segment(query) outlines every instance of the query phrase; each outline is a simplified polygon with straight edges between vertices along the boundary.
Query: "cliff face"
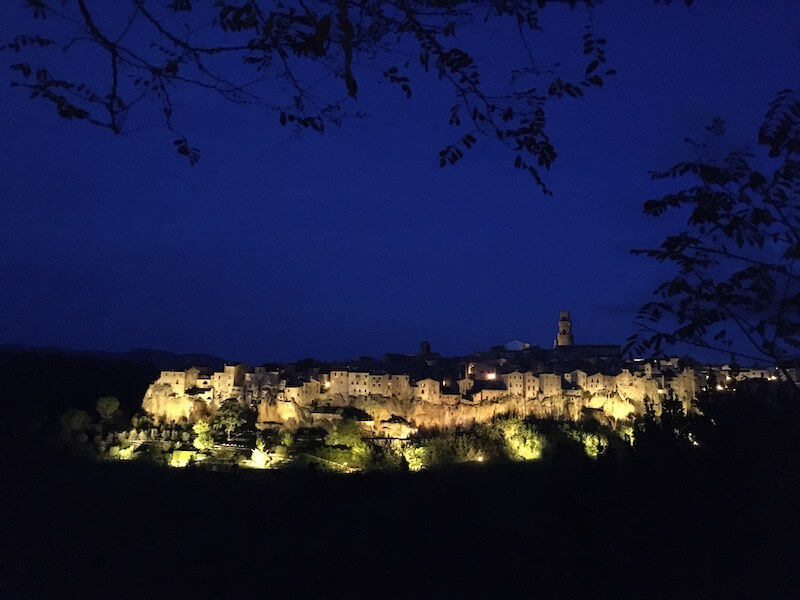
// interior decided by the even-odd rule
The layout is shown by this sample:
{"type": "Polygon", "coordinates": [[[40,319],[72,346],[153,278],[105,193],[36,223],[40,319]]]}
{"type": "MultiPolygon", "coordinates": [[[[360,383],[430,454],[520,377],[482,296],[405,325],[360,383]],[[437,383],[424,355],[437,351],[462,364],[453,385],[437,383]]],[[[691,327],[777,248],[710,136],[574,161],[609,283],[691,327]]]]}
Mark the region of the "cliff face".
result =
{"type": "Polygon", "coordinates": [[[152,384],[147,390],[142,403],[142,409],[152,416],[161,420],[170,421],[179,421],[184,418],[188,420],[194,408],[194,401],[187,395],[178,396],[174,394],[170,386],[163,384],[152,384]]]}
{"type": "MultiPolygon", "coordinates": [[[[413,427],[446,429],[468,427],[476,423],[490,422],[495,417],[509,414],[547,419],[568,420],[580,420],[585,409],[599,411],[614,422],[644,412],[644,402],[625,399],[618,395],[595,395],[588,397],[557,395],[531,400],[509,395],[481,402],[462,401],[448,404],[428,402],[417,399],[403,399],[371,395],[344,398],[341,394],[325,397],[326,412],[316,412],[312,405],[283,397],[265,399],[258,403],[257,422],[261,427],[280,426],[290,430],[324,424],[337,420],[341,409],[351,407],[362,411],[371,417],[372,428],[376,434],[386,429],[382,423],[399,417],[413,427]]],[[[176,394],[171,387],[163,384],[153,384],[147,389],[141,408],[156,419],[169,422],[185,419],[191,422],[199,418],[213,415],[219,405],[219,398],[206,399],[198,396],[176,394]]],[[[240,399],[243,403],[247,400],[244,396],[240,399]]]]}
{"type": "Polygon", "coordinates": [[[309,409],[301,406],[296,402],[292,400],[274,400],[263,402],[259,405],[257,419],[257,423],[263,426],[274,424],[278,424],[286,429],[294,431],[299,427],[312,425],[312,417],[309,409]]]}
{"type": "MultiPolygon", "coordinates": [[[[461,402],[454,404],[438,404],[416,400],[399,400],[395,398],[380,398],[372,397],[351,397],[346,401],[341,398],[332,399],[331,408],[349,406],[365,412],[373,419],[364,424],[376,434],[386,430],[385,423],[400,417],[413,428],[446,429],[460,428],[491,421],[495,417],[506,415],[530,416],[545,419],[578,420],[583,416],[584,408],[598,410],[613,421],[626,419],[643,411],[645,406],[638,407],[633,403],[618,397],[606,397],[598,396],[586,399],[555,396],[534,401],[526,401],[522,398],[509,396],[481,403],[461,402]]],[[[313,413],[311,408],[302,406],[294,401],[263,402],[259,407],[257,421],[262,427],[278,425],[293,430],[299,427],[330,424],[340,418],[337,413],[313,413]]]]}
{"type": "Polygon", "coordinates": [[[166,384],[154,383],[149,386],[142,402],[142,409],[158,421],[175,422],[185,419],[191,422],[212,415],[219,406],[219,400],[214,398],[208,398],[197,395],[181,394],[175,393],[172,387],[166,384]]]}

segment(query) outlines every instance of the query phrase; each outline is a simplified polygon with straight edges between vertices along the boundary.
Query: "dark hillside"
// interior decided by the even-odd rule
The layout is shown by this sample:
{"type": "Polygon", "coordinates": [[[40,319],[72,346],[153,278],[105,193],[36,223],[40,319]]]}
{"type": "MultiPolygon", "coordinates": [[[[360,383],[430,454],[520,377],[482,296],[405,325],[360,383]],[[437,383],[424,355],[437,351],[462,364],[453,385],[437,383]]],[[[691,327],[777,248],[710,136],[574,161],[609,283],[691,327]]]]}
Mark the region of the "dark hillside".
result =
{"type": "Polygon", "coordinates": [[[691,445],[664,421],[637,429],[635,446],[624,453],[608,452],[594,460],[556,444],[540,461],[528,463],[473,463],[412,473],[329,474],[299,467],[270,471],[174,469],[139,461],[100,462],[70,458],[70,448],[51,436],[30,434],[22,421],[42,411],[54,418],[71,406],[91,412],[99,395],[117,395],[129,416],[158,370],[153,364],[39,353],[0,353],[0,374],[6,383],[4,431],[14,434],[11,452],[6,455],[0,510],[0,598],[57,597],[120,598],[275,596],[303,597],[572,598],[794,598],[800,596],[800,446],[797,442],[800,402],[788,394],[767,396],[752,392],[710,398],[702,405],[705,415],[687,420],[699,444],[691,445]]]}
{"type": "Polygon", "coordinates": [[[476,464],[403,474],[332,475],[309,470],[211,472],[197,469],[165,469],[138,462],[118,463],[68,462],[45,451],[28,453],[5,489],[2,539],[3,597],[190,597],[281,596],[299,597],[752,598],[793,598],[800,590],[797,463],[800,455],[793,430],[798,410],[761,406],[761,417],[754,419],[753,406],[716,413],[717,427],[704,447],[676,449],[655,436],[629,459],[559,454],[534,464],[476,464]]]}
{"type": "Polygon", "coordinates": [[[147,387],[158,375],[159,367],[150,362],[113,358],[105,358],[26,350],[2,350],[0,354],[0,378],[4,382],[3,403],[9,414],[21,419],[13,423],[15,427],[27,427],[30,421],[36,429],[44,416],[50,421],[71,407],[93,413],[98,397],[111,395],[119,398],[122,412],[129,417],[138,410],[147,387]]]}

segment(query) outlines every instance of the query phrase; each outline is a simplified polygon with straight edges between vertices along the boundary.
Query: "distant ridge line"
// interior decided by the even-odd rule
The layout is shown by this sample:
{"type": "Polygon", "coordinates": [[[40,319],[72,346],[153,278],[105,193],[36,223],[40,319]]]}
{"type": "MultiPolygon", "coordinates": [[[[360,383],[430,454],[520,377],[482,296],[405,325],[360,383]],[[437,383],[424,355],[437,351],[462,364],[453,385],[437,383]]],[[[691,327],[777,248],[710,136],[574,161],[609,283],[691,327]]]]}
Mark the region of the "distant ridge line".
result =
{"type": "Polygon", "coordinates": [[[51,355],[61,355],[108,360],[124,360],[134,362],[149,363],[162,370],[183,369],[196,365],[219,369],[226,363],[225,359],[214,355],[199,353],[176,353],[164,350],[137,348],[121,352],[64,348],[55,346],[40,347],[18,344],[5,344],[0,346],[0,353],[17,353],[51,355]]]}

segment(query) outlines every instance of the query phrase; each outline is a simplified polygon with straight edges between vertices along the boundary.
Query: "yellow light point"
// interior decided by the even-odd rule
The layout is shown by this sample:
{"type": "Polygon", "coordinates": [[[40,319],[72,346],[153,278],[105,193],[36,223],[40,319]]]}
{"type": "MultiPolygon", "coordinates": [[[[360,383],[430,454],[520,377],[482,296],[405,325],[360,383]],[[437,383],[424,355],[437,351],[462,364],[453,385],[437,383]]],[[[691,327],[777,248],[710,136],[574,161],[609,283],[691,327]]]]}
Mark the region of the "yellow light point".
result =
{"type": "Polygon", "coordinates": [[[331,385],[330,381],[326,381],[325,383],[324,381],[324,387],[327,389],[331,387],[331,385]]]}
{"type": "Polygon", "coordinates": [[[490,380],[495,380],[496,378],[496,373],[488,373],[487,375],[487,379],[490,380]]]}
{"type": "Polygon", "coordinates": [[[484,461],[484,457],[481,455],[477,457],[477,461],[479,462],[483,462],[484,461]]]}
{"type": "Polygon", "coordinates": [[[722,385],[721,384],[717,384],[716,386],[716,390],[718,391],[722,391],[724,389],[722,385]]]}

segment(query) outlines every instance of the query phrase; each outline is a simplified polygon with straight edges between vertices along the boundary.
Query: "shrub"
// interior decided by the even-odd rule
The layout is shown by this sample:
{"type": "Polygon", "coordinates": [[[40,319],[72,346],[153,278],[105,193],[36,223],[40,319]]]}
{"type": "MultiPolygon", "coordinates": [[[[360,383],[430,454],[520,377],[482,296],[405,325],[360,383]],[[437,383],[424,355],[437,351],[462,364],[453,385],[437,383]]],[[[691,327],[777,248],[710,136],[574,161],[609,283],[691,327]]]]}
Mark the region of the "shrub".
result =
{"type": "Polygon", "coordinates": [[[88,428],[91,424],[91,420],[88,414],[83,411],[75,409],[70,409],[63,414],[60,418],[61,431],[66,434],[73,435],[81,432],[88,428]]]}
{"type": "Polygon", "coordinates": [[[200,420],[193,426],[193,430],[196,435],[193,444],[199,451],[205,451],[213,447],[214,443],[210,431],[210,424],[205,420],[200,420]]]}
{"type": "Polygon", "coordinates": [[[429,447],[422,445],[409,445],[402,449],[402,454],[407,464],[410,471],[419,471],[430,466],[430,455],[431,455],[429,447]]]}
{"type": "Polygon", "coordinates": [[[269,454],[266,450],[266,442],[261,438],[256,439],[256,447],[252,450],[250,461],[252,466],[258,468],[266,468],[266,467],[270,460],[269,454]]]}
{"type": "Polygon", "coordinates": [[[546,438],[538,431],[534,425],[526,423],[518,418],[509,418],[496,421],[493,426],[500,434],[503,440],[507,454],[513,460],[535,460],[540,459],[546,444],[546,438]]]}

